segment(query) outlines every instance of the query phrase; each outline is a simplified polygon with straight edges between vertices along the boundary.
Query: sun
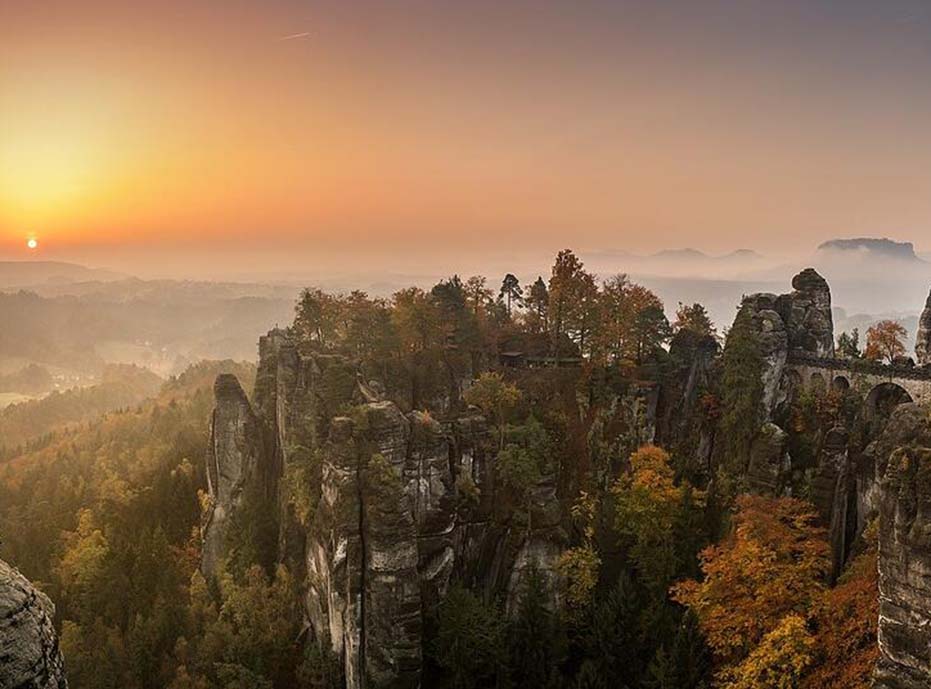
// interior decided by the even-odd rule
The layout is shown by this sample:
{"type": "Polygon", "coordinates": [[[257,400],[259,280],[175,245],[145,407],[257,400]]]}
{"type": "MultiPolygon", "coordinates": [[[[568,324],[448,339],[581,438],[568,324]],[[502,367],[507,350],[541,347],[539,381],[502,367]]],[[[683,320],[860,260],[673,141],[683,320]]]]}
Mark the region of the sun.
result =
{"type": "Polygon", "coordinates": [[[36,238],[29,238],[26,243],[27,247],[31,250],[35,250],[38,246],[38,242],[36,238]]]}

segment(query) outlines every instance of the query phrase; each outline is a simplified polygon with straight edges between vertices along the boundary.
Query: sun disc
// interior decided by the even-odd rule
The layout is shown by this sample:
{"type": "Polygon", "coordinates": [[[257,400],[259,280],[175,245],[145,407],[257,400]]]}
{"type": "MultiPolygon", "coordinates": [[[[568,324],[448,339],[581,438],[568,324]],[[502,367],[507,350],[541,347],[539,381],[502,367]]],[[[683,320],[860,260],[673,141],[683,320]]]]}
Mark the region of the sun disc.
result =
{"type": "Polygon", "coordinates": [[[30,250],[34,250],[38,247],[38,243],[37,239],[33,238],[29,238],[27,241],[27,246],[30,250]]]}

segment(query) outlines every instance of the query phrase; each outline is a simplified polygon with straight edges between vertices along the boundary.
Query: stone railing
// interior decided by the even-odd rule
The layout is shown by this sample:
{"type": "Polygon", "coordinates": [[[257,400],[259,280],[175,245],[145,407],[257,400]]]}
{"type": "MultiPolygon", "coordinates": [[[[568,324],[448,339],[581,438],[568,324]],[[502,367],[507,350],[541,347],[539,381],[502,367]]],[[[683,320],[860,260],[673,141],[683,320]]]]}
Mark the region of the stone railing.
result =
{"type": "Polygon", "coordinates": [[[897,378],[924,381],[931,380],[931,365],[917,366],[893,365],[875,361],[821,357],[802,351],[794,351],[789,353],[787,360],[788,365],[804,366],[835,371],[844,371],[893,379],[897,378]]]}

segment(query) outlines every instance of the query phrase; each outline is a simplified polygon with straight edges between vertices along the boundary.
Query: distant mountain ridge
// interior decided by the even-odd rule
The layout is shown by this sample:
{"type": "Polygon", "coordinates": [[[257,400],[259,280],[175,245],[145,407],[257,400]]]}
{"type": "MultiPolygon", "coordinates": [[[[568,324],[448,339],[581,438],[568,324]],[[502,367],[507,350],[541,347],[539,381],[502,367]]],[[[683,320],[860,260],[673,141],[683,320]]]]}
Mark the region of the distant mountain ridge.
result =
{"type": "Polygon", "coordinates": [[[54,261],[0,261],[0,288],[27,287],[31,285],[65,283],[91,281],[111,281],[126,278],[126,275],[109,269],[93,268],[78,264],[54,261]]]}

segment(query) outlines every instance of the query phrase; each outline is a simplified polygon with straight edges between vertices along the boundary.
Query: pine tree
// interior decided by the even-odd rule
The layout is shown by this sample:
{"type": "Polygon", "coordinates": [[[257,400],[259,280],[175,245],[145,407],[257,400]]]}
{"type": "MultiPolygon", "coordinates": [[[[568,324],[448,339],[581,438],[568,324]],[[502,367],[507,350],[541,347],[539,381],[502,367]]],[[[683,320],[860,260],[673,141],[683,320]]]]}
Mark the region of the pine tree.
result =
{"type": "Polygon", "coordinates": [[[508,634],[510,641],[510,675],[514,689],[543,689],[562,686],[560,667],[565,654],[565,633],[559,619],[550,608],[551,603],[546,583],[538,570],[532,569],[527,572],[515,617],[509,626],[508,634]]]}
{"type": "Polygon", "coordinates": [[[763,389],[761,377],[763,366],[762,357],[750,310],[742,306],[728,334],[723,355],[722,400],[723,411],[719,433],[725,450],[724,463],[732,478],[740,476],[746,467],[751,443],[763,420],[763,389]]]}
{"type": "Polygon", "coordinates": [[[503,279],[500,291],[500,296],[505,299],[506,303],[508,318],[512,313],[512,304],[520,305],[523,298],[523,290],[520,285],[518,278],[509,272],[503,279]]]}

